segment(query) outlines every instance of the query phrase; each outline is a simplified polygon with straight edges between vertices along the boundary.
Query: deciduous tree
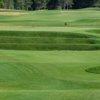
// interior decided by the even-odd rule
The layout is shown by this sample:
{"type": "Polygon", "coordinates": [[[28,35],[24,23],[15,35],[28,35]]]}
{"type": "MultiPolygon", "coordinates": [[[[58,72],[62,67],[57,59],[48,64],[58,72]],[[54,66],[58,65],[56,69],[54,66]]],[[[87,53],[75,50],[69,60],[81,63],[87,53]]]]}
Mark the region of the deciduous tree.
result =
{"type": "Polygon", "coordinates": [[[25,0],[25,8],[28,12],[28,8],[31,7],[32,3],[32,0],[25,0]]]}
{"type": "Polygon", "coordinates": [[[0,8],[4,8],[4,1],[2,0],[0,0],[0,8]]]}
{"type": "Polygon", "coordinates": [[[63,7],[64,10],[67,5],[67,10],[70,6],[71,9],[73,2],[73,0],[59,0],[59,4],[63,7]]]}

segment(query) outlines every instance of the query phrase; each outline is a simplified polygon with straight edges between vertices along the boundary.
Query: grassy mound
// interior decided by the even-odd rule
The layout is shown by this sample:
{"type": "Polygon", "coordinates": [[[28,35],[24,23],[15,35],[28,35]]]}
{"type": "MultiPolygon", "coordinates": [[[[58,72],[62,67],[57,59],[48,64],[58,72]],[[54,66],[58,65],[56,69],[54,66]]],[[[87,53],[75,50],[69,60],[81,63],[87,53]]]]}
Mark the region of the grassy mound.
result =
{"type": "Polygon", "coordinates": [[[100,34],[100,29],[96,29],[94,30],[89,30],[86,32],[92,32],[93,33],[100,34]]]}
{"type": "Polygon", "coordinates": [[[87,69],[86,71],[90,73],[93,73],[100,74],[100,65],[99,67],[95,67],[87,69]]]}
{"type": "Polygon", "coordinates": [[[77,33],[75,34],[76,33],[62,32],[35,32],[37,31],[33,32],[17,31],[0,31],[0,49],[15,50],[99,50],[100,48],[100,44],[99,46],[100,41],[95,39],[97,38],[95,37],[90,35],[86,35],[77,33]]]}

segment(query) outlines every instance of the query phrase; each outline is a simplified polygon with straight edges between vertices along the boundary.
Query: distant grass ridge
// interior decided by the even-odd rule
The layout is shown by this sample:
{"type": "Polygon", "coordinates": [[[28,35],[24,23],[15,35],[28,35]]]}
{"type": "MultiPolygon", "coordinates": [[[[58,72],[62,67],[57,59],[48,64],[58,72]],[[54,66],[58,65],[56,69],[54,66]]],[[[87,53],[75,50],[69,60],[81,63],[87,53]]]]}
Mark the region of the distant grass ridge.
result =
{"type": "Polygon", "coordinates": [[[94,21],[96,18],[95,26],[96,28],[100,28],[100,15],[99,13],[100,9],[98,8],[85,8],[87,9],[71,10],[52,10],[36,11],[32,11],[28,12],[26,11],[22,11],[6,10],[0,10],[1,14],[5,12],[6,14],[6,12],[13,13],[29,13],[25,15],[20,14],[22,15],[17,15],[15,16],[11,14],[12,15],[0,15],[0,26],[34,26],[39,27],[37,26],[42,27],[40,26],[45,27],[68,27],[66,26],[75,27],[90,27],[94,28],[94,21]],[[67,23],[67,25],[64,24],[67,23]]]}
{"type": "Polygon", "coordinates": [[[92,35],[88,35],[76,33],[66,32],[45,32],[41,31],[41,32],[36,31],[32,32],[20,31],[0,31],[0,49],[15,50],[99,50],[100,48],[100,44],[99,46],[100,41],[93,36],[92,35]]]}
{"type": "Polygon", "coordinates": [[[100,74],[100,66],[96,67],[95,67],[87,69],[86,72],[98,74],[100,74]]]}

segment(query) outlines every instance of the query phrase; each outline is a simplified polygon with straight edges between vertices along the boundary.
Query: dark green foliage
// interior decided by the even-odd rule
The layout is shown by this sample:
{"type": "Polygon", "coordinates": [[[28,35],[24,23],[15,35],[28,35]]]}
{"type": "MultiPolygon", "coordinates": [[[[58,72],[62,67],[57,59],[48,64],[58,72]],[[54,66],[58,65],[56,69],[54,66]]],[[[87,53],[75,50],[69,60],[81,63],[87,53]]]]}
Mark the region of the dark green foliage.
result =
{"type": "Polygon", "coordinates": [[[74,5],[73,6],[74,9],[77,9],[89,7],[96,3],[96,2],[100,0],[73,0],[74,5]]]}
{"type": "Polygon", "coordinates": [[[1,2],[0,3],[0,8],[3,8],[5,4],[5,8],[8,9],[13,9],[13,8],[17,9],[21,10],[19,9],[24,9],[25,7],[25,10],[34,10],[49,9],[69,9],[74,8],[72,9],[82,8],[89,7],[93,6],[98,7],[100,6],[100,0],[1,0],[0,1],[3,1],[1,2]],[[4,1],[4,3],[2,2],[4,1]]]}
{"type": "Polygon", "coordinates": [[[3,8],[4,6],[4,1],[2,0],[0,0],[0,8],[3,8]]]}
{"type": "Polygon", "coordinates": [[[28,10],[31,6],[32,4],[32,0],[25,0],[25,8],[28,12],[28,10]]]}

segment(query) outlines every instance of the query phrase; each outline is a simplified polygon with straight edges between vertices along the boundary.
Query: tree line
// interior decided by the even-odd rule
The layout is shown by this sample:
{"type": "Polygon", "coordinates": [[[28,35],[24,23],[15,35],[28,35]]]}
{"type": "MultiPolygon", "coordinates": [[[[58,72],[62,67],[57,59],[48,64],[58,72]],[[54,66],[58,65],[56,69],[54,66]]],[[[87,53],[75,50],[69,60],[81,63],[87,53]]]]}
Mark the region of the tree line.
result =
{"type": "Polygon", "coordinates": [[[78,9],[88,7],[100,7],[100,0],[0,0],[0,8],[9,9],[25,10],[35,10],[50,9],[48,10],[57,9],[78,9]]]}

